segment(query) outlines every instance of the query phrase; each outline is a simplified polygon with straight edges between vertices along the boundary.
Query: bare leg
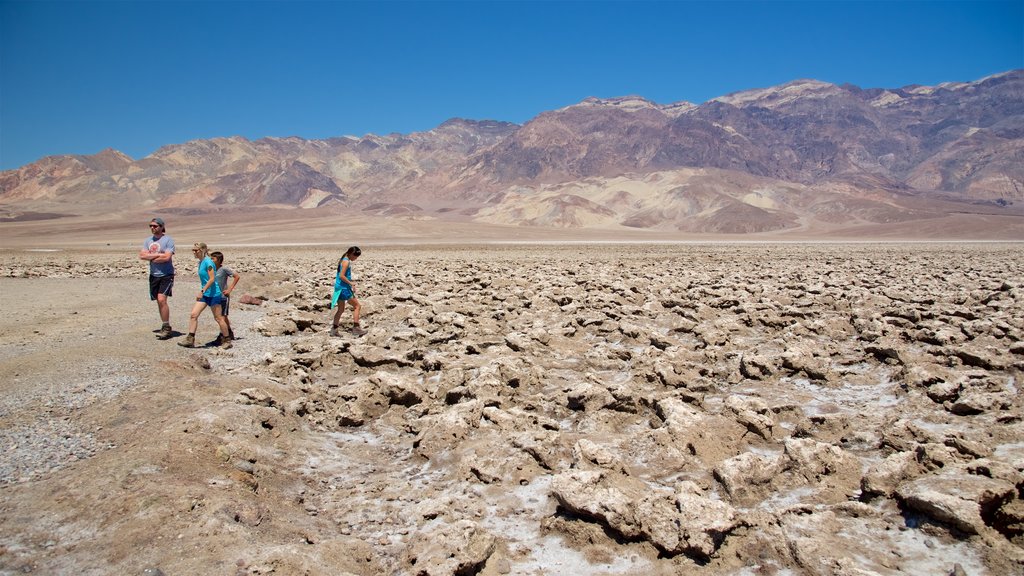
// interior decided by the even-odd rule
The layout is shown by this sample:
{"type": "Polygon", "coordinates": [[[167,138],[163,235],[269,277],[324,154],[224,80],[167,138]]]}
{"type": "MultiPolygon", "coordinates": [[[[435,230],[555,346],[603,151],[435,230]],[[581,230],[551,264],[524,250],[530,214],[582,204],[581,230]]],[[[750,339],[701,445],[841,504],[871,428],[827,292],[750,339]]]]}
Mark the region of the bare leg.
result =
{"type": "Polygon", "coordinates": [[[168,323],[170,315],[169,306],[166,294],[158,293],[156,297],[160,318],[163,323],[168,323]]]}
{"type": "Polygon", "coordinates": [[[189,319],[188,333],[193,335],[196,333],[198,324],[198,318],[201,313],[208,305],[204,302],[200,301],[195,303],[189,319]]]}
{"type": "Polygon", "coordinates": [[[345,309],[346,301],[340,301],[336,307],[332,323],[333,327],[337,327],[340,323],[341,317],[345,309]]]}
{"type": "Polygon", "coordinates": [[[195,334],[197,330],[198,322],[198,318],[201,313],[207,306],[205,302],[197,301],[194,306],[191,312],[189,322],[188,334],[183,342],[179,342],[178,345],[189,348],[193,347],[195,342],[195,334]]]}
{"type": "Polygon", "coordinates": [[[353,320],[355,325],[358,326],[360,322],[361,305],[357,298],[353,298],[348,301],[352,303],[353,311],[353,320]]]}
{"type": "Polygon", "coordinates": [[[228,338],[229,334],[229,328],[226,317],[221,312],[221,305],[211,305],[211,310],[220,328],[221,336],[224,338],[228,338]]]}
{"type": "Polygon", "coordinates": [[[231,338],[234,339],[234,335],[230,320],[227,313],[229,309],[230,297],[225,295],[225,301],[222,306],[222,310],[225,321],[228,326],[228,333],[231,338]]]}

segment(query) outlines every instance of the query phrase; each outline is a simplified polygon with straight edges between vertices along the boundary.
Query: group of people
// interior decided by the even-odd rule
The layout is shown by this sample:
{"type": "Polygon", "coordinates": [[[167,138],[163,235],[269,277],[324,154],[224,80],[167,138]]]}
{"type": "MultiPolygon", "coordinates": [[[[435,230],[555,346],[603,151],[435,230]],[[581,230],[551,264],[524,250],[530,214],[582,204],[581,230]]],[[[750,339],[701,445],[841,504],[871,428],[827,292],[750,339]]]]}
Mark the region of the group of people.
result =
{"type": "MultiPolygon", "coordinates": [[[[201,286],[190,315],[188,333],[184,341],[177,343],[185,347],[194,347],[199,317],[205,308],[210,307],[221,333],[213,344],[225,349],[231,348],[234,334],[228,319],[230,295],[240,279],[240,274],[223,265],[224,257],[221,252],[209,252],[206,243],[195,243],[192,250],[194,255],[200,262],[198,270],[201,286]]],[[[164,219],[154,217],[149,224],[151,235],[144,242],[139,258],[149,262],[149,284],[151,300],[156,301],[162,325],[157,334],[159,339],[169,339],[172,335],[168,298],[172,296],[175,273],[173,258],[175,247],[173,238],[167,234],[164,219]]]]}
{"type": "MultiPolygon", "coordinates": [[[[199,261],[198,274],[201,285],[190,315],[188,333],[185,339],[177,344],[184,347],[195,347],[195,337],[198,326],[198,318],[206,307],[210,309],[220,329],[220,334],[212,344],[225,349],[231,348],[234,335],[228,316],[230,305],[230,296],[240,279],[240,274],[223,265],[224,257],[220,251],[210,252],[206,244],[200,242],[193,245],[193,254],[199,261]]],[[[162,324],[156,335],[161,339],[170,339],[173,333],[170,323],[170,312],[168,300],[172,295],[175,273],[173,258],[175,247],[173,238],[167,234],[164,220],[158,217],[152,219],[149,224],[151,234],[144,242],[138,258],[149,262],[149,284],[150,298],[157,303],[162,324]]],[[[337,336],[341,318],[347,304],[351,304],[353,312],[353,324],[352,333],[360,336],[366,334],[360,325],[361,306],[356,296],[356,286],[352,279],[352,264],[362,255],[359,247],[352,245],[338,262],[331,306],[335,311],[330,335],[337,336]]]]}

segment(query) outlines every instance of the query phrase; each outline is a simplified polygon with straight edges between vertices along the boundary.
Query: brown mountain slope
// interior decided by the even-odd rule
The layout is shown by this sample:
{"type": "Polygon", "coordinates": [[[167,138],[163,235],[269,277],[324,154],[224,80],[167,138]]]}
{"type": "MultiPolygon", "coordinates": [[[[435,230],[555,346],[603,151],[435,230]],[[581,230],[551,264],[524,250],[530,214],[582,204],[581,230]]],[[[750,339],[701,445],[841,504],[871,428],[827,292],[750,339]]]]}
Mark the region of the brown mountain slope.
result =
{"type": "Polygon", "coordinates": [[[258,206],[305,208],[335,206],[398,218],[476,219],[482,222],[562,228],[613,227],[720,233],[754,233],[930,219],[954,212],[997,210],[1013,217],[1024,201],[1024,71],[1018,70],[971,82],[889,89],[867,89],[807,80],[727,95],[699,105],[682,102],[663,106],[638,97],[587,100],[540,115],[521,126],[502,122],[451,120],[427,132],[314,140],[298,138],[217,138],[169,145],[136,162],[112,149],[93,156],[55,156],[0,174],[0,210],[8,213],[45,212],[96,214],[132,209],[222,210],[258,206]]]}

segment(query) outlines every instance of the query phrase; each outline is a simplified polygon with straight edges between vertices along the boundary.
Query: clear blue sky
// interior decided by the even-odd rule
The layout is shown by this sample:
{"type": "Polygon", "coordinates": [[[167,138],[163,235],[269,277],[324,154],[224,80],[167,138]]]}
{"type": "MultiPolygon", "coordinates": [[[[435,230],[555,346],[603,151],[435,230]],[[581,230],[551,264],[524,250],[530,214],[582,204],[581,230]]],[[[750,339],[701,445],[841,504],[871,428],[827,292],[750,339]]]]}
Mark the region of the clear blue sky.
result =
{"type": "Polygon", "coordinates": [[[542,112],[572,104],[590,96],[639,95],[659,103],[702,102],[722,94],[807,78],[874,88],[973,80],[1024,66],[1024,0],[999,1],[791,2],[522,2],[184,2],[0,1],[0,169],[14,168],[52,154],[92,154],[110,146],[138,159],[164,145],[217,136],[297,136],[315,138],[428,130],[453,117],[524,122],[542,112]]]}

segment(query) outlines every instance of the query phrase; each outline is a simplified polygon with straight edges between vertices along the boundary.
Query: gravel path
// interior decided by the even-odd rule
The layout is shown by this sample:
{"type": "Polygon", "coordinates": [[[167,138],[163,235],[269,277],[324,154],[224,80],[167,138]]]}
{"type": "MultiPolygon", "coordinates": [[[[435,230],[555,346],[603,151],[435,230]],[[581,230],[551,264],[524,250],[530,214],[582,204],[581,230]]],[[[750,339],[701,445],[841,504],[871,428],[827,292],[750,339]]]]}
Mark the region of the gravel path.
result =
{"type": "MultiPolygon", "coordinates": [[[[0,372],[3,382],[0,403],[0,485],[36,479],[116,445],[97,440],[97,430],[84,427],[78,417],[83,409],[107,404],[116,410],[119,395],[146,382],[148,372],[158,368],[163,359],[189,363],[202,356],[229,372],[242,372],[290,345],[287,337],[263,337],[250,332],[249,325],[264,314],[265,308],[237,305],[232,312],[239,340],[231,351],[208,348],[189,350],[174,345],[177,340],[159,341],[151,334],[156,307],[146,298],[144,278],[102,278],[112,271],[95,263],[78,267],[57,279],[40,275],[55,269],[55,265],[29,268],[0,266],[7,277],[0,276],[0,335],[0,372]],[[56,293],[72,305],[58,310],[49,307],[43,294],[56,293]],[[110,332],[127,333],[136,345],[124,346],[110,336],[110,332]]],[[[187,312],[180,298],[172,300],[172,325],[180,329],[187,326],[187,312]]],[[[212,315],[200,319],[200,342],[214,338],[212,315]]]]}

